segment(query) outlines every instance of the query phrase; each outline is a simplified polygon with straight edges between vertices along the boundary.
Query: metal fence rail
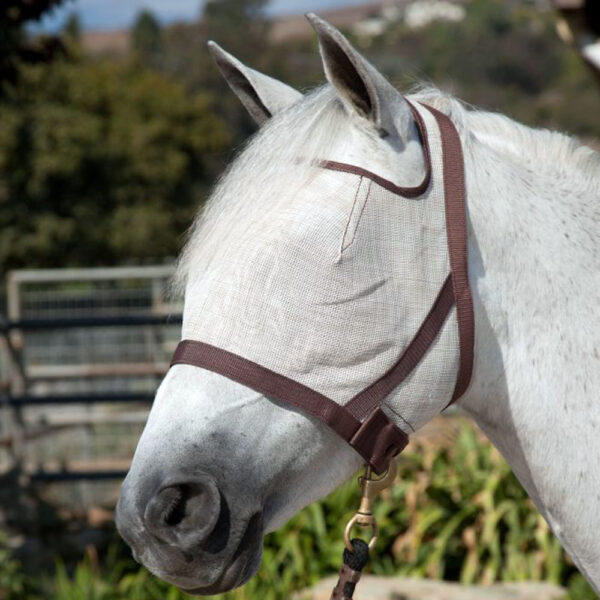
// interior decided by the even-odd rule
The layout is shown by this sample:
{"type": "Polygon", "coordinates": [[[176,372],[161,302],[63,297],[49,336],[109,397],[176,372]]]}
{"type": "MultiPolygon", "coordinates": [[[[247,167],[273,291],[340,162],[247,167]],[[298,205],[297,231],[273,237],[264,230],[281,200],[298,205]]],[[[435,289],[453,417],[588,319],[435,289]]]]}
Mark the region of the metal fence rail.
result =
{"type": "Polygon", "coordinates": [[[33,480],[44,485],[67,504],[78,503],[82,509],[97,504],[112,504],[118,491],[117,483],[125,474],[159,381],[167,370],[170,356],[179,338],[182,305],[169,296],[169,282],[173,272],[173,266],[132,268],[17,271],[9,274],[7,282],[7,318],[0,318],[0,366],[3,372],[0,378],[0,464],[18,461],[33,480]]]}
{"type": "Polygon", "coordinates": [[[179,313],[175,315],[140,315],[89,317],[74,317],[35,319],[22,319],[15,321],[6,321],[0,322],[0,327],[4,333],[13,330],[27,331],[51,329],[64,329],[98,327],[110,327],[160,325],[180,325],[183,319],[179,313]]]}
{"type": "Polygon", "coordinates": [[[0,395],[0,404],[7,405],[13,407],[38,406],[68,404],[125,403],[151,403],[154,396],[152,393],[139,392],[118,392],[70,394],[64,395],[56,394],[45,396],[24,395],[20,396],[0,395]]]}

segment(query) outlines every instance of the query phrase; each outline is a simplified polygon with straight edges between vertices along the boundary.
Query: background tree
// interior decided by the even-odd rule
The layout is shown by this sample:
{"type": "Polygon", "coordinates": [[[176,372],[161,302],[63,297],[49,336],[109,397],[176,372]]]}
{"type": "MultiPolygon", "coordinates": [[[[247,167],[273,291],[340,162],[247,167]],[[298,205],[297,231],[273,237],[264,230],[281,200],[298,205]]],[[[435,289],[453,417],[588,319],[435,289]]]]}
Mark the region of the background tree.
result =
{"type": "Polygon", "coordinates": [[[153,13],[149,10],[143,10],[138,15],[131,32],[132,42],[133,49],[144,62],[151,63],[156,60],[162,48],[162,35],[160,23],[153,13]]]}
{"type": "Polygon", "coordinates": [[[17,77],[19,62],[43,62],[51,59],[62,50],[62,46],[57,37],[40,37],[32,41],[26,35],[24,28],[25,22],[38,20],[47,13],[65,1],[63,0],[3,0],[0,4],[0,84],[6,81],[14,83],[17,77]]]}
{"type": "Polygon", "coordinates": [[[254,67],[277,76],[288,77],[289,69],[275,67],[286,64],[280,48],[273,48],[268,36],[269,22],[265,13],[269,0],[219,0],[203,4],[200,22],[178,23],[162,29],[160,57],[149,64],[182,82],[188,90],[195,93],[210,90],[219,101],[214,108],[216,113],[227,120],[233,133],[232,146],[237,147],[252,133],[256,130],[256,126],[225,83],[208,52],[206,44],[209,39],[213,39],[254,67]]]}
{"type": "Polygon", "coordinates": [[[181,235],[189,225],[215,176],[214,156],[228,146],[229,136],[225,123],[214,114],[212,97],[207,94],[189,95],[182,86],[160,74],[131,64],[90,61],[57,60],[49,66],[30,66],[22,69],[19,84],[0,105],[0,267],[3,272],[11,268],[109,265],[125,261],[160,261],[177,253],[181,244],[181,235]]]}
{"type": "Polygon", "coordinates": [[[254,53],[265,48],[267,43],[268,23],[265,17],[265,9],[269,3],[268,0],[206,0],[203,6],[202,20],[207,31],[233,54],[239,51],[254,53]]]}
{"type": "Polygon", "coordinates": [[[78,13],[74,12],[68,17],[65,23],[63,30],[64,34],[71,40],[75,42],[79,42],[81,35],[81,24],[80,19],[78,13]]]}

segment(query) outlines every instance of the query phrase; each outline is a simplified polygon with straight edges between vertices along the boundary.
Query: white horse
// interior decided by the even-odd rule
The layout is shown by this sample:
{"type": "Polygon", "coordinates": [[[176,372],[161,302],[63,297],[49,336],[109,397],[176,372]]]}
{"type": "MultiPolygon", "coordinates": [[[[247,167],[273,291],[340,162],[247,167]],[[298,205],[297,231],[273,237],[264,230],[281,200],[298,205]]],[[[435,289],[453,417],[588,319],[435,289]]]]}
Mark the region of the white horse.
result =
{"type": "MultiPolygon", "coordinates": [[[[208,207],[195,226],[180,263],[180,282],[185,286],[184,337],[192,337],[199,328],[217,337],[224,328],[239,327],[276,360],[322,376],[329,397],[345,398],[349,389],[332,389],[328,375],[368,363],[384,369],[412,335],[412,313],[384,300],[387,281],[361,272],[331,281],[319,279],[320,267],[328,273],[366,245],[376,250],[383,242],[393,207],[366,201],[373,182],[367,172],[404,187],[421,183],[425,171],[422,143],[406,98],[364,59],[339,32],[315,16],[308,15],[319,39],[327,85],[306,95],[253,70],[211,43],[211,50],[229,84],[262,127],[221,180],[208,207]],[[331,331],[345,334],[321,353],[297,325],[309,315],[327,315],[312,331],[327,346],[331,331]],[[318,162],[323,159],[358,165],[367,175],[323,170],[318,162]],[[283,331],[291,341],[286,348],[278,344],[283,331]],[[301,268],[287,272],[291,260],[301,268]],[[275,284],[285,275],[287,287],[275,284]]],[[[600,155],[559,133],[529,129],[503,116],[468,109],[437,90],[425,90],[408,99],[426,103],[448,115],[460,133],[465,158],[468,222],[469,271],[475,308],[476,355],[471,386],[459,403],[497,446],[582,573],[600,592],[600,350],[597,344],[600,330],[600,155]]],[[[220,375],[190,365],[176,365],[163,380],[120,496],[117,526],[138,560],[160,577],[194,594],[214,594],[243,584],[259,567],[263,533],[276,529],[301,508],[328,493],[356,472],[362,461],[356,453],[321,422],[220,375]]],[[[429,355],[436,376],[426,377],[419,367],[387,400],[383,410],[407,434],[417,429],[445,408],[452,394],[457,365],[456,338],[444,330],[429,355]]],[[[407,264],[397,278],[409,285],[413,274],[407,264]]]]}

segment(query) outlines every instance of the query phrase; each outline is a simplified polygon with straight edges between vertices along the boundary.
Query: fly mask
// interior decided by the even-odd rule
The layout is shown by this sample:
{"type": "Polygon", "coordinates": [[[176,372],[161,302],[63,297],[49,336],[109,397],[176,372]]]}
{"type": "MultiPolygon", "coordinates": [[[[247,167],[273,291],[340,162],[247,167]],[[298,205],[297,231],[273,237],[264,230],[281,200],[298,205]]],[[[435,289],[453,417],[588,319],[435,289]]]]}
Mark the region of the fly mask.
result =
{"type": "Polygon", "coordinates": [[[184,319],[183,336],[170,365],[187,364],[213,371],[320,419],[353,447],[378,475],[408,443],[408,429],[397,409],[392,411],[384,401],[393,395],[400,404],[410,402],[410,387],[405,383],[419,364],[435,380],[435,364],[431,352],[444,329],[458,351],[443,360],[455,360],[456,381],[447,407],[466,391],[471,378],[474,346],[474,323],[472,299],[468,282],[464,168],[460,137],[449,118],[429,105],[411,104],[424,151],[426,174],[421,184],[413,188],[401,188],[375,174],[349,164],[327,161],[321,163],[325,178],[334,171],[338,181],[335,193],[340,197],[339,178],[344,179],[344,198],[347,203],[349,184],[356,192],[347,227],[368,227],[374,213],[364,209],[368,203],[384,204],[393,208],[376,245],[343,242],[341,256],[350,256],[326,267],[313,266],[314,272],[301,260],[312,249],[299,247],[284,257],[282,252],[247,260],[234,275],[206,288],[204,306],[195,317],[184,319]],[[358,322],[353,311],[353,302],[337,298],[326,302],[313,299],[310,283],[320,277],[331,292],[339,278],[368,276],[383,281],[362,299],[371,315],[379,315],[384,305],[402,311],[402,324],[410,330],[399,353],[381,340],[372,356],[348,362],[349,350],[359,346],[366,326],[358,322]],[[244,302],[242,317],[234,318],[227,312],[229,301],[244,302]],[[337,315],[335,327],[326,328],[329,311],[348,311],[337,315]],[[309,309],[298,310],[298,295],[308,298],[309,309]],[[240,285],[242,297],[225,288],[233,281],[240,285]],[[257,301],[251,288],[268,291],[257,301]],[[344,331],[339,331],[339,322],[348,322],[344,331]],[[302,281],[300,290],[292,278],[302,281]]]}

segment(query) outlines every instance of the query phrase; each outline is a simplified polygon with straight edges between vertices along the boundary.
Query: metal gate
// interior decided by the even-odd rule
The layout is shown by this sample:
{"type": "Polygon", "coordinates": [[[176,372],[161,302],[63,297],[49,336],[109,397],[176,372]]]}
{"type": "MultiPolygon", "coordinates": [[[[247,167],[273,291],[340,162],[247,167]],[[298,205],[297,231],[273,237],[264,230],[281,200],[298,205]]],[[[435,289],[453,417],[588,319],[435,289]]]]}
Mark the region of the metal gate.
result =
{"type": "Polygon", "coordinates": [[[73,508],[86,509],[94,505],[111,505],[118,494],[118,484],[126,471],[158,383],[168,368],[168,360],[179,338],[182,303],[170,299],[169,287],[173,266],[15,271],[9,274],[7,284],[7,316],[2,325],[1,378],[0,457],[4,468],[16,463],[34,480],[45,486],[47,494],[56,503],[66,502],[73,508]]]}

